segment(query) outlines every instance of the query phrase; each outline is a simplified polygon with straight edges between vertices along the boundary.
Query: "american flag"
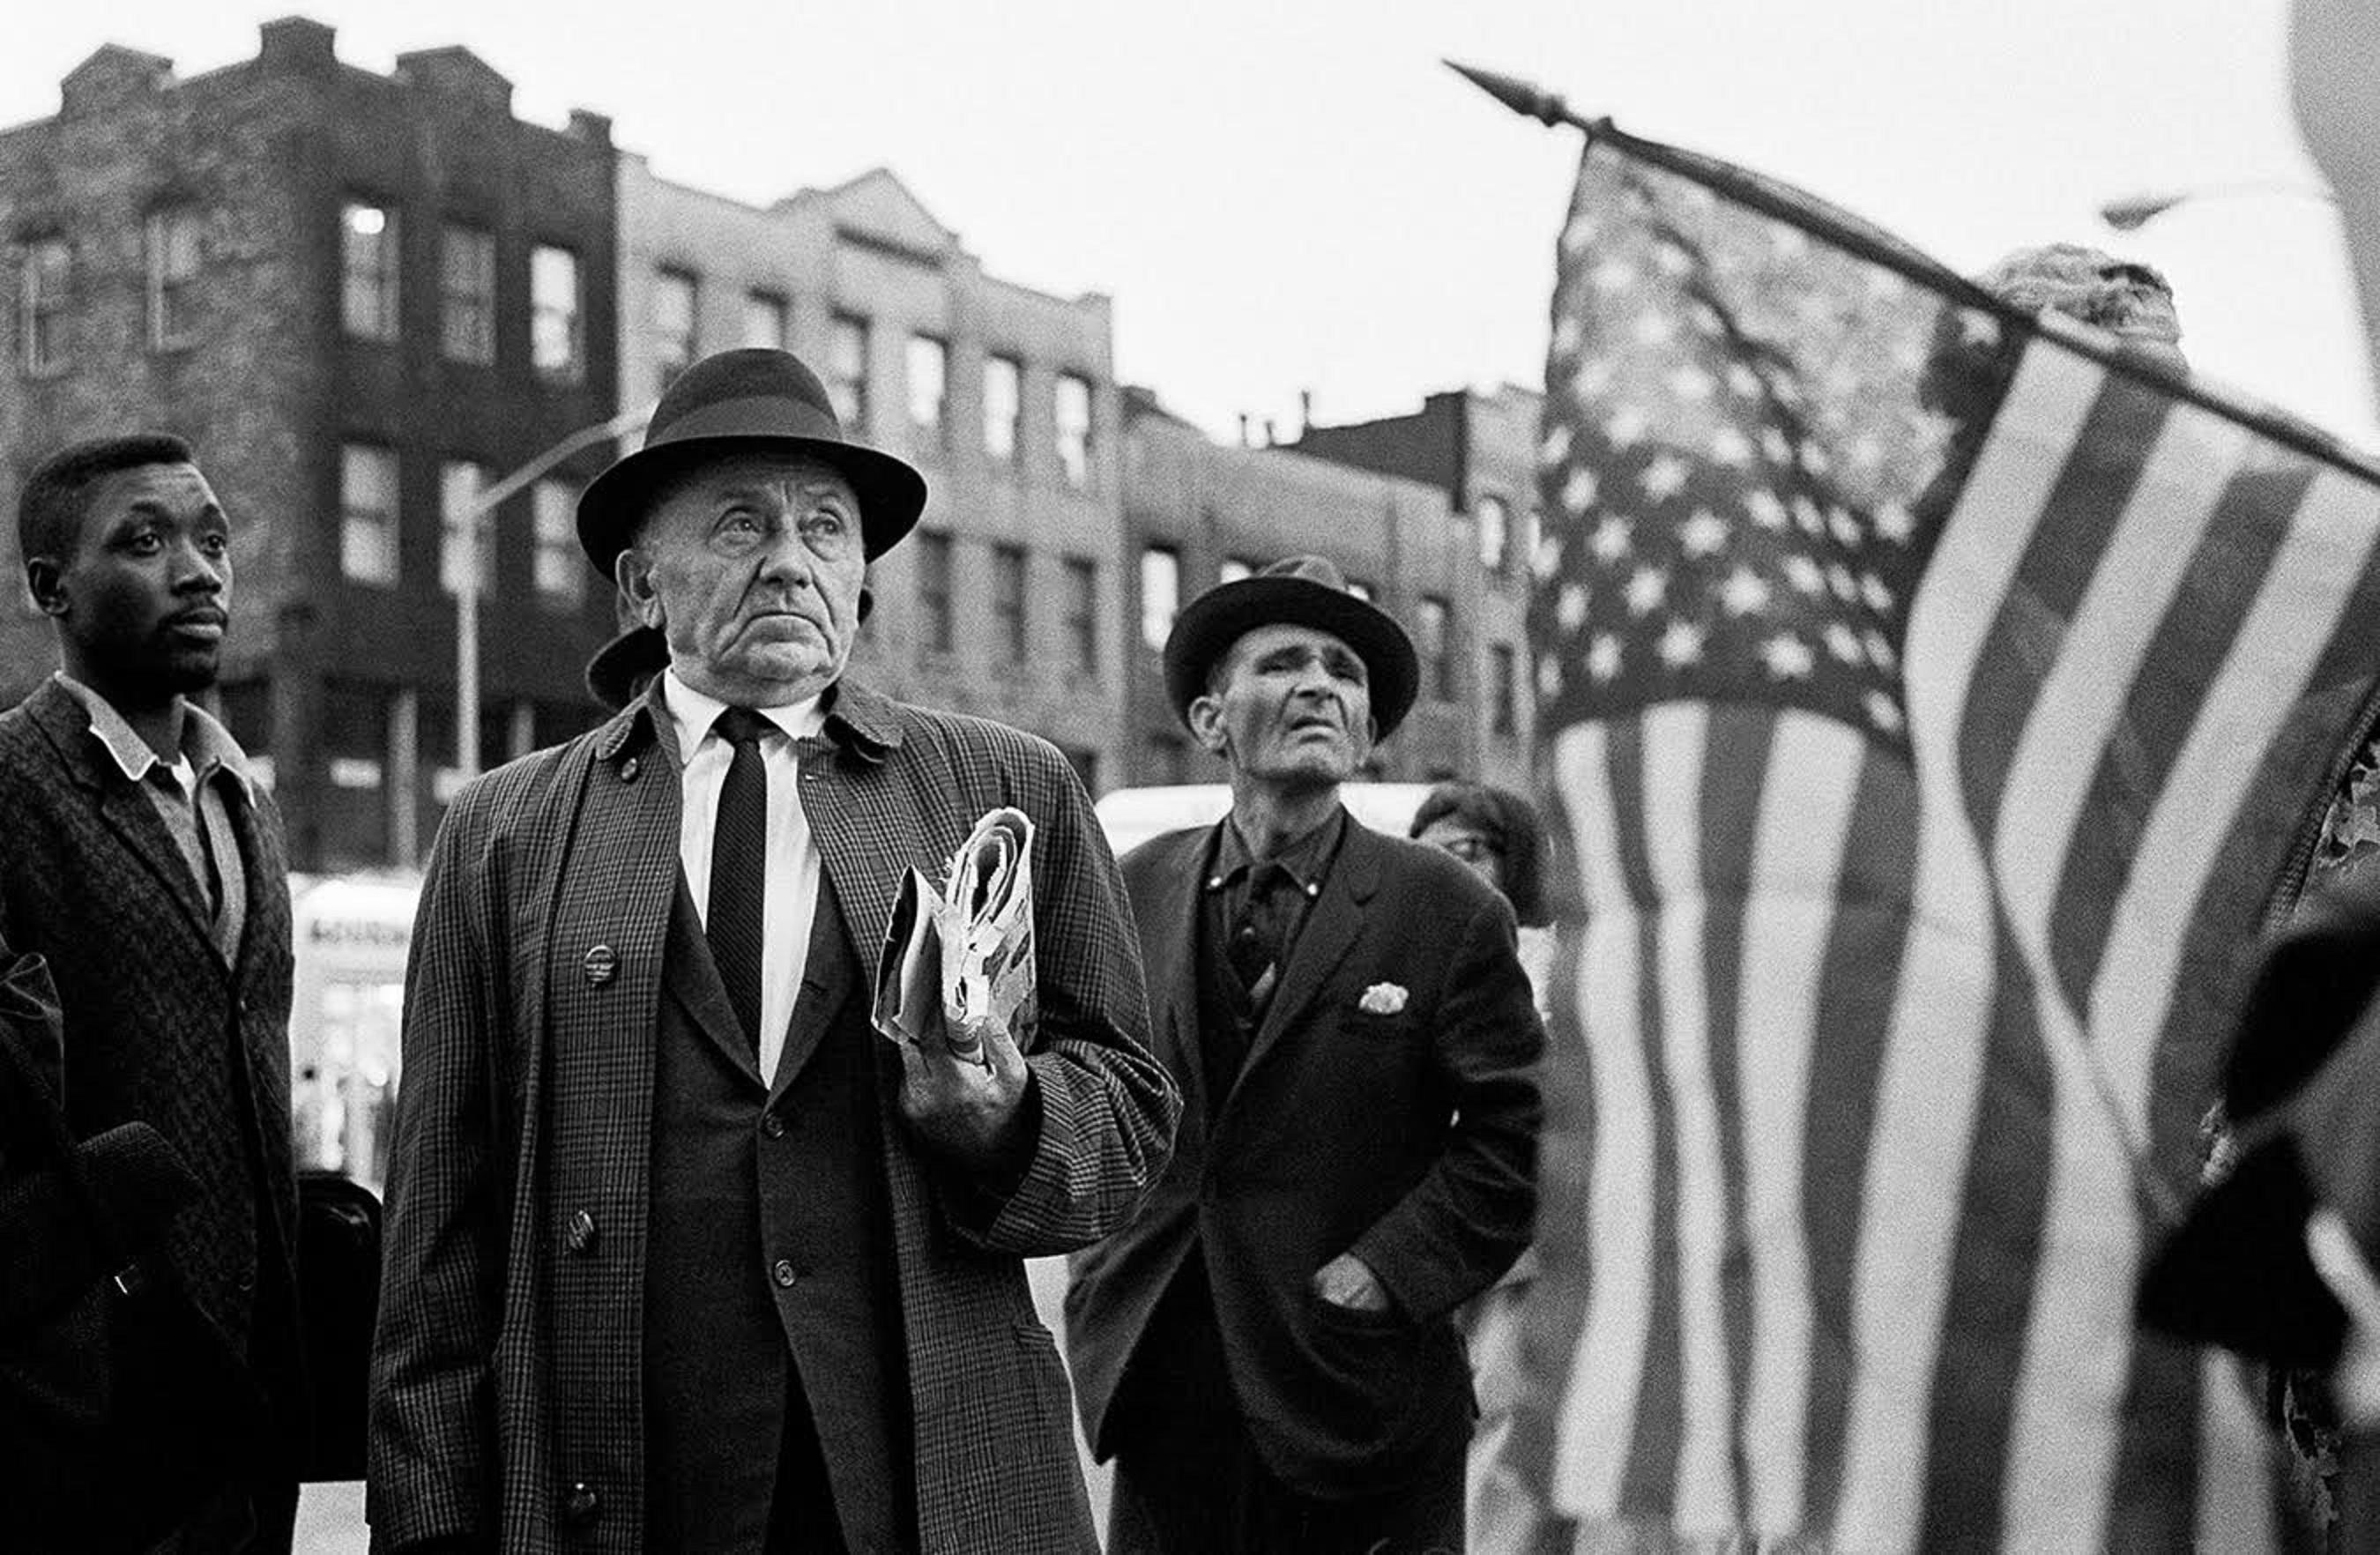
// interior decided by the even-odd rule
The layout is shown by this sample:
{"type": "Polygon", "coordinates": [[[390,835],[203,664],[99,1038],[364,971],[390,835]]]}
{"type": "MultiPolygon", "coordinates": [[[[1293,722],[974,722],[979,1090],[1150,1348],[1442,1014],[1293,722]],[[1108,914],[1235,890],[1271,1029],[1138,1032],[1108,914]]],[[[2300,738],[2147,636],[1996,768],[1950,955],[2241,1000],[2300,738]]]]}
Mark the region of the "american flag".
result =
{"type": "Polygon", "coordinates": [[[2254,1403],[2234,1364],[2136,1330],[2131,1291],[2149,1242],[2196,1178],[2194,1142],[2249,946],[2380,673],[2380,484],[2318,435],[2122,358],[2107,335],[2022,317],[1872,228],[1742,171],[1660,147],[1662,166],[1599,141],[1588,151],[1560,247],[1542,451],[1543,523],[1532,613],[1547,780],[1585,901],[1556,977],[1555,1074],[1530,1348],[1543,1388],[1525,1429],[1557,1509],[1599,1531],[1616,1524],[1860,1550],[2268,1548],[2284,1501],[2254,1403]]]}

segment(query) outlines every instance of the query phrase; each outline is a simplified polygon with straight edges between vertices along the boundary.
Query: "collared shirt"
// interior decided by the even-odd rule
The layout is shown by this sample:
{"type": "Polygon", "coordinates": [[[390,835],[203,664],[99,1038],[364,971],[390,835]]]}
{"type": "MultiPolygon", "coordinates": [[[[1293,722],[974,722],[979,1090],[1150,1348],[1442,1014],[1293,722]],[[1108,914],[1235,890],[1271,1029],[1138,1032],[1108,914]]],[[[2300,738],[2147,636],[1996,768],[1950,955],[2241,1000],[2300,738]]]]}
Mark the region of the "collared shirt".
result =
{"type": "MultiPolygon", "coordinates": [[[[1233,818],[1227,816],[1220,828],[1214,862],[1206,883],[1214,944],[1227,944],[1226,934],[1252,926],[1275,966],[1285,965],[1305,917],[1326,881],[1344,833],[1344,808],[1334,808],[1328,819],[1290,843],[1269,859],[1257,860],[1251,852],[1233,818]]],[[[1268,1001],[1271,989],[1248,989],[1258,1006],[1268,1001]]]]}
{"type": "Polygon", "coordinates": [[[172,836],[210,910],[218,948],[233,961],[245,926],[245,869],[226,807],[226,795],[253,807],[255,783],[244,752],[223,724],[196,704],[185,705],[180,747],[170,761],[157,754],[111,703],[91,688],[59,671],[55,678],[86,708],[92,734],[128,781],[140,786],[172,836]]]}
{"type": "MultiPolygon", "coordinates": [[[[825,719],[820,697],[785,707],[754,709],[783,735],[762,736],[760,747],[767,789],[767,842],[760,866],[765,871],[759,1067],[764,1084],[772,1082],[803,978],[820,891],[821,857],[801,801],[795,740],[822,734],[825,719]]],[[[681,865],[696,910],[707,925],[714,836],[720,796],[734,753],[732,744],[711,727],[727,704],[688,686],[673,666],[663,674],[663,699],[674,723],[682,770],[681,865]]]]}

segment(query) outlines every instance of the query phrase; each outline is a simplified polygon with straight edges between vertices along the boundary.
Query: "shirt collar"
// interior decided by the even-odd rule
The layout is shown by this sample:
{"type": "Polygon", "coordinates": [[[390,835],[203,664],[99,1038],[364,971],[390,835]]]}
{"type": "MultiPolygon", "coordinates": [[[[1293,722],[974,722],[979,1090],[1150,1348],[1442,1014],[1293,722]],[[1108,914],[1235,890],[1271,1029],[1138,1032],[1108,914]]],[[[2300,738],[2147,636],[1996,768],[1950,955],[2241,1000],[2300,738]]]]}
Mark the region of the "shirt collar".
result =
{"type": "MultiPolygon", "coordinates": [[[[690,761],[717,718],[730,704],[695,689],[682,679],[674,666],[662,673],[662,699],[674,723],[681,768],[690,761]]],[[[793,739],[820,735],[825,725],[820,696],[814,696],[785,706],[753,709],[793,739]]]]}
{"type": "MultiPolygon", "coordinates": [[[[1329,817],[1271,856],[1271,861],[1284,869],[1300,888],[1311,895],[1330,868],[1344,829],[1345,809],[1335,806],[1329,817]]],[[[1227,814],[1220,825],[1215,865],[1208,881],[1209,889],[1218,889],[1257,862],[1249,850],[1233,817],[1227,814]]]]}
{"type": "MultiPolygon", "coordinates": [[[[89,715],[91,731],[128,782],[140,783],[157,766],[171,771],[177,763],[164,761],[104,697],[63,672],[56,672],[56,680],[82,704],[89,715]]],[[[232,777],[244,798],[254,803],[253,778],[244,751],[224,725],[197,703],[185,701],[180,755],[200,783],[216,769],[232,777]]]]}

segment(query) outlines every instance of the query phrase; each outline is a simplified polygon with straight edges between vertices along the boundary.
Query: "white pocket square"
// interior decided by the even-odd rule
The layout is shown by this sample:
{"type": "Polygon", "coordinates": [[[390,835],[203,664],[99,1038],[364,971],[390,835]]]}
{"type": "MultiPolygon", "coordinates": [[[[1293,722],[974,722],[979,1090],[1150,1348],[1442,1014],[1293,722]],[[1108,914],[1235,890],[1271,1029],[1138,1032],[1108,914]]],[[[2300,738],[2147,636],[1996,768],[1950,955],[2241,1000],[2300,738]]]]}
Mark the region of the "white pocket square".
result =
{"type": "Polygon", "coordinates": [[[1366,1013],[1382,1015],[1394,1015],[1404,1008],[1408,999],[1408,990],[1402,985],[1390,982],[1380,982],[1366,988],[1359,1002],[1359,1009],[1366,1013]]]}

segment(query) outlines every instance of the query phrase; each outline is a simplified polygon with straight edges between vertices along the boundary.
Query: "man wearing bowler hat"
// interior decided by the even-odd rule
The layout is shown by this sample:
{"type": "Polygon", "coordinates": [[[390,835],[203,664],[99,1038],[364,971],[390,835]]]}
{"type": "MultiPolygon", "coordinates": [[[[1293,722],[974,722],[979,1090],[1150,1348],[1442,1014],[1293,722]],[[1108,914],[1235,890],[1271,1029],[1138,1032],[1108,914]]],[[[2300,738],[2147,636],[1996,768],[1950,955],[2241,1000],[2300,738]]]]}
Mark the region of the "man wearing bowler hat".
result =
{"type": "Polygon", "coordinates": [[[1183,610],[1163,653],[1168,693],[1196,742],[1229,763],[1233,805],[1223,821],[1152,839],[1123,862],[1148,975],[1156,1047],[1185,1099],[1174,1154],[1153,1197],[1129,1227],[1076,1256],[1065,1310],[1080,1406],[1096,1453],[1117,1461],[1111,1552],[1458,1551],[1463,1546],[1463,1464],[1474,1413],[1466,1363],[1451,1315],[1514,1261],[1532,1233],[1540,1029],[1505,899],[1450,855],[1367,830],[1342,808],[1338,792],[1412,707],[1418,676],[1415,650],[1393,619],[1348,591],[1328,561],[1300,556],[1207,592],[1183,610]]]}
{"type": "Polygon", "coordinates": [[[577,512],[582,545],[667,650],[667,666],[606,725],[481,778],[459,796],[432,852],[408,972],[383,1306],[376,1348],[369,1512],[381,1549],[1080,1551],[1093,1539],[1057,1352],[1034,1315],[1020,1258],[1075,1248],[1121,1224],[1164,1166],[1179,1099],[1146,1045],[1146,1002],[1116,871],[1082,789],[1053,746],[994,723],[905,707],[844,678],[868,565],[908,533],[927,498],[916,469],[844,438],[818,378],[786,352],[748,348],[706,358],[671,385],[643,443],[589,486],[577,512]],[[941,1036],[896,1050],[869,1027],[870,976],[898,879],[913,866],[936,878],[981,813],[1004,804],[1033,818],[1039,1022],[960,1051],[941,1036]]]}

